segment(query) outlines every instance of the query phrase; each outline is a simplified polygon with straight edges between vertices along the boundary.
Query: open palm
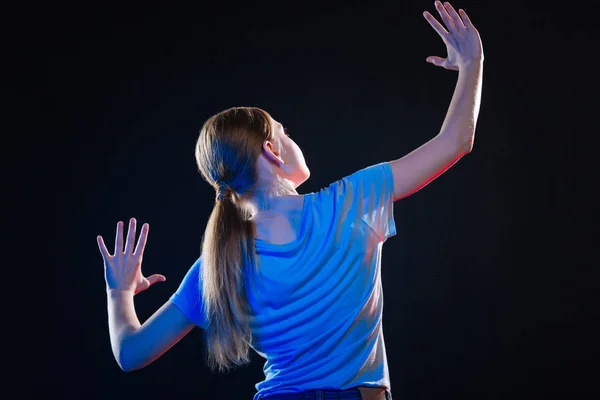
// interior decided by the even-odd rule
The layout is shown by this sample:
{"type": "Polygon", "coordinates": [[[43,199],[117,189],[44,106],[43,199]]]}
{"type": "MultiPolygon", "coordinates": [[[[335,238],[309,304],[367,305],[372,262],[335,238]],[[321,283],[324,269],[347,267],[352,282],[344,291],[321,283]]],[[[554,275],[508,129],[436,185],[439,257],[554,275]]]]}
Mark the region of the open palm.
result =
{"type": "Polygon", "coordinates": [[[456,11],[451,4],[447,2],[443,4],[439,1],[435,1],[435,6],[444,24],[443,26],[433,15],[426,11],[423,14],[425,18],[442,39],[446,46],[447,52],[447,58],[435,56],[428,57],[426,61],[436,65],[451,70],[458,70],[463,66],[467,65],[474,62],[481,62],[483,59],[483,51],[481,39],[477,30],[472,23],[464,10],[456,11]]]}
{"type": "Polygon", "coordinates": [[[135,294],[139,293],[147,289],[152,285],[157,282],[165,281],[166,279],[163,275],[155,274],[148,277],[143,276],[141,269],[143,254],[147,240],[149,228],[149,224],[143,224],[137,246],[135,246],[136,227],[137,221],[131,217],[129,225],[126,242],[124,247],[123,240],[123,233],[124,223],[120,221],[117,226],[114,255],[110,255],[101,235],[97,237],[98,245],[104,261],[105,278],[107,286],[107,290],[114,289],[127,291],[131,291],[135,294]]]}

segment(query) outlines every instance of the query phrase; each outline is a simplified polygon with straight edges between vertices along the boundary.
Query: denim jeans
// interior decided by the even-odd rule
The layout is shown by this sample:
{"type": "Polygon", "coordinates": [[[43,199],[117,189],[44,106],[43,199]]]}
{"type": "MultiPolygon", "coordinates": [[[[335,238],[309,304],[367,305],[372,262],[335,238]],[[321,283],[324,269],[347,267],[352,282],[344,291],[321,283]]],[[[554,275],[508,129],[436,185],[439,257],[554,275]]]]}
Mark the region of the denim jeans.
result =
{"type": "MultiPolygon", "coordinates": [[[[351,388],[353,389],[340,390],[326,389],[316,390],[312,390],[296,393],[282,394],[278,394],[266,397],[260,397],[260,399],[269,400],[362,400],[362,396],[358,388],[351,388]]],[[[392,400],[391,391],[385,390],[385,400],[392,400]]]]}

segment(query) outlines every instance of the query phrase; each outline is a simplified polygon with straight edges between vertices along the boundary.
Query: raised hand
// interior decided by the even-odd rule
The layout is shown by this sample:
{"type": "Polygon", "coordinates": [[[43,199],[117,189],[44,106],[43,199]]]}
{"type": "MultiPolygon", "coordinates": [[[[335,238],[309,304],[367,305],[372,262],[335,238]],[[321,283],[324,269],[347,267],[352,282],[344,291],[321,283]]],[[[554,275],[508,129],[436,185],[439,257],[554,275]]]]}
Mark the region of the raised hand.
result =
{"type": "Polygon", "coordinates": [[[427,57],[427,62],[451,70],[458,70],[469,64],[482,62],[483,58],[483,50],[480,36],[476,28],[474,27],[466,13],[462,9],[457,13],[450,3],[447,2],[443,4],[439,1],[435,1],[435,6],[445,26],[438,22],[435,17],[425,10],[424,15],[425,18],[442,39],[446,45],[447,51],[447,57],[445,58],[434,56],[427,57]]]}
{"type": "Polygon", "coordinates": [[[115,249],[114,255],[110,255],[101,235],[97,237],[98,245],[104,261],[105,277],[107,286],[107,290],[114,289],[126,291],[130,291],[136,294],[149,288],[152,284],[167,280],[163,275],[157,274],[148,277],[144,277],[141,271],[141,266],[143,254],[147,239],[149,228],[148,224],[143,224],[137,245],[134,250],[136,231],[136,220],[131,218],[129,225],[125,247],[123,247],[123,232],[124,222],[118,222],[117,227],[115,249]]]}

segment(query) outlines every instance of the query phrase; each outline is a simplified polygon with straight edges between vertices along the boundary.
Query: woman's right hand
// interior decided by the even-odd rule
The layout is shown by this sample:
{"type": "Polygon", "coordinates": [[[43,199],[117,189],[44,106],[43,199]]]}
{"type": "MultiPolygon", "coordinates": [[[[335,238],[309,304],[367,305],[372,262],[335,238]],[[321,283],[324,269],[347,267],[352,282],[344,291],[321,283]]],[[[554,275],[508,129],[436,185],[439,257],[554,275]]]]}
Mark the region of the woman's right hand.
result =
{"type": "Polygon", "coordinates": [[[427,57],[427,62],[450,70],[458,70],[470,64],[482,62],[484,57],[481,39],[477,29],[474,27],[466,13],[462,9],[457,13],[450,3],[447,2],[443,4],[439,1],[435,1],[435,6],[446,28],[439,22],[427,11],[424,12],[424,17],[443,40],[447,49],[447,58],[433,56],[427,57]]]}
{"type": "Polygon", "coordinates": [[[131,291],[134,295],[147,289],[154,283],[167,280],[163,275],[155,274],[148,277],[144,277],[141,271],[141,266],[143,254],[147,239],[149,228],[148,224],[143,224],[137,245],[134,250],[136,231],[136,220],[131,217],[125,247],[123,247],[123,231],[124,223],[120,221],[117,225],[115,248],[115,255],[110,255],[101,235],[97,237],[98,245],[104,261],[105,278],[108,290],[131,291]]]}

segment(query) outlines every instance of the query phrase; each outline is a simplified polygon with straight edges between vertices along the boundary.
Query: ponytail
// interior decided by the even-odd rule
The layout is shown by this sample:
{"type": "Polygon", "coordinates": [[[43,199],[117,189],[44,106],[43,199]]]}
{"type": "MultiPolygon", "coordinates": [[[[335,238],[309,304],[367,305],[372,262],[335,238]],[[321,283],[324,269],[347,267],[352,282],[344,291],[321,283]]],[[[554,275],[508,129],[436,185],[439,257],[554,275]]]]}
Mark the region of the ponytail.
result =
{"type": "Polygon", "coordinates": [[[250,219],[253,206],[245,201],[252,198],[258,181],[257,163],[261,154],[264,141],[275,141],[271,116],[260,108],[236,107],[224,111],[209,118],[202,127],[195,151],[197,165],[203,177],[217,192],[217,197],[204,234],[202,246],[203,266],[199,284],[202,289],[202,301],[207,323],[205,334],[207,345],[207,363],[211,369],[223,371],[249,362],[252,335],[249,323],[249,307],[245,284],[245,273],[251,272],[245,267],[252,266],[258,267],[255,259],[254,238],[254,224],[250,219]]]}
{"type": "Polygon", "coordinates": [[[244,284],[244,266],[253,264],[254,251],[253,236],[253,222],[247,219],[244,211],[238,204],[239,198],[228,186],[226,190],[217,190],[217,199],[207,225],[202,245],[203,265],[201,280],[203,297],[203,306],[208,323],[205,332],[207,344],[207,364],[213,370],[217,369],[221,372],[229,369],[234,365],[248,364],[251,335],[248,318],[248,304],[244,284]]]}

